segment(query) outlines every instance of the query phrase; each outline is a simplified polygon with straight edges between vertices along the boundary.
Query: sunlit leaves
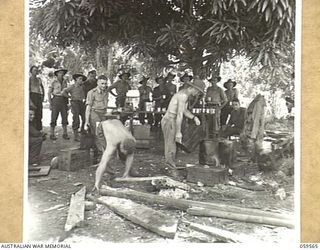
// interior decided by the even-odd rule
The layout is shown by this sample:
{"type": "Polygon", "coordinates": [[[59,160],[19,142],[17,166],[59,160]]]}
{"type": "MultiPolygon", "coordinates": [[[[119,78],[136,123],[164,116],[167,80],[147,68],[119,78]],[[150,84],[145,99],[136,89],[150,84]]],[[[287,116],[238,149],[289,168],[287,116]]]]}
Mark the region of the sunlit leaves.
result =
{"type": "Polygon", "coordinates": [[[171,55],[194,68],[201,67],[210,71],[210,67],[215,68],[223,61],[228,59],[235,54],[247,54],[254,64],[260,63],[267,67],[274,67],[281,59],[277,51],[286,50],[285,46],[294,42],[295,0],[156,0],[61,0],[47,1],[43,6],[41,0],[32,0],[37,7],[33,10],[31,31],[40,33],[46,40],[62,46],[67,46],[71,44],[78,44],[84,47],[95,47],[116,42],[131,49],[131,53],[137,53],[150,56],[157,60],[169,63],[165,58],[171,55]],[[208,52],[207,56],[203,56],[204,51],[208,52]]]}

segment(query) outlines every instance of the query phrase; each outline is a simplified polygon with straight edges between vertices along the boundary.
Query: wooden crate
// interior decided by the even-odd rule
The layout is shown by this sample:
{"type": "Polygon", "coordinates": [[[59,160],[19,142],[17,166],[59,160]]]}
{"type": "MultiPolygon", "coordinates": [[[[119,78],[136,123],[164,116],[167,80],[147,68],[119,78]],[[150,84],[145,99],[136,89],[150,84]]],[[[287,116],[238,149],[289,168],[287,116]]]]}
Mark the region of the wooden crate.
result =
{"type": "Polygon", "coordinates": [[[150,125],[133,125],[133,136],[137,139],[149,139],[150,137],[150,125]]]}
{"type": "Polygon", "coordinates": [[[59,158],[59,170],[70,171],[75,171],[81,168],[90,166],[92,163],[90,157],[90,151],[88,150],[84,150],[77,148],[70,148],[66,149],[60,150],[61,154],[59,158]]]}
{"type": "Polygon", "coordinates": [[[226,183],[227,179],[227,174],[228,172],[226,168],[224,169],[214,168],[194,167],[188,167],[187,170],[187,181],[195,183],[200,182],[208,186],[213,186],[216,184],[222,183],[226,183]]]}
{"type": "Polygon", "coordinates": [[[150,125],[134,125],[133,128],[133,136],[135,137],[136,141],[136,148],[141,149],[149,149],[150,147],[150,143],[152,139],[152,137],[150,137],[150,125]]]}

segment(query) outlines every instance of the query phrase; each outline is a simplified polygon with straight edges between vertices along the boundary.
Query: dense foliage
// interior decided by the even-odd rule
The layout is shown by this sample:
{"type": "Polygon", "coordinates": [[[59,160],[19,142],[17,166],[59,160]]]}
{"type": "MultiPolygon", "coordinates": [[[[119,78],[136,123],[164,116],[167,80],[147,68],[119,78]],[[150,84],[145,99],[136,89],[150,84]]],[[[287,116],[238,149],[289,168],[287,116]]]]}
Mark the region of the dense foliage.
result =
{"type": "Polygon", "coordinates": [[[250,58],[252,64],[260,63],[268,70],[281,66],[294,42],[295,0],[115,0],[32,0],[31,5],[31,33],[39,34],[47,40],[63,47],[77,44],[94,54],[97,48],[118,42],[122,46],[128,48],[131,54],[139,54],[153,58],[153,62],[160,67],[167,67],[171,64],[179,64],[192,68],[193,72],[204,77],[219,69],[221,63],[228,60],[236,55],[245,55],[250,58]]]}

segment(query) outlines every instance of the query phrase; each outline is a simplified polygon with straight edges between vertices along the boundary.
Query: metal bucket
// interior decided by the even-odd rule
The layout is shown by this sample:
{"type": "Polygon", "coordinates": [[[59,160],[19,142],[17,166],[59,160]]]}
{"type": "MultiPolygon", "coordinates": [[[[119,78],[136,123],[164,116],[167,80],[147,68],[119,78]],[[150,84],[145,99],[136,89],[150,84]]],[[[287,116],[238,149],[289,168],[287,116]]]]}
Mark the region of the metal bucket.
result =
{"type": "Polygon", "coordinates": [[[204,140],[200,142],[199,155],[199,163],[202,165],[207,165],[217,167],[220,165],[219,158],[219,141],[217,140],[204,140]]]}

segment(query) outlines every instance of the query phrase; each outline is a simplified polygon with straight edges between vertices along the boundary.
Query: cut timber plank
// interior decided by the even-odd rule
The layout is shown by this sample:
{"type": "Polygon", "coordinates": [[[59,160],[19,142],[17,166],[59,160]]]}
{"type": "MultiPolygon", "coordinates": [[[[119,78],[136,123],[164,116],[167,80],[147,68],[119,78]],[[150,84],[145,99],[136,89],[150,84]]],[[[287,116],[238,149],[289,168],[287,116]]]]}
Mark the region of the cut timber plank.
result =
{"type": "Polygon", "coordinates": [[[40,166],[38,167],[30,167],[28,170],[28,174],[30,177],[47,176],[49,173],[51,169],[51,166],[40,166]]]}
{"type": "Polygon", "coordinates": [[[114,212],[135,223],[147,229],[164,237],[173,239],[177,230],[178,220],[174,218],[159,212],[148,207],[144,205],[138,204],[130,200],[126,199],[119,198],[113,197],[100,197],[96,201],[107,206],[114,212]]]}
{"type": "Polygon", "coordinates": [[[224,211],[243,213],[251,215],[258,215],[276,218],[285,219],[291,219],[291,217],[282,214],[263,211],[256,209],[245,208],[241,207],[228,205],[219,203],[209,202],[203,202],[190,200],[170,198],[152,194],[137,191],[130,189],[125,188],[121,188],[117,189],[108,187],[103,185],[99,192],[101,195],[112,196],[120,198],[132,199],[138,201],[147,203],[164,205],[169,207],[186,211],[189,207],[201,207],[211,209],[218,209],[224,211]]]}
{"type": "Polygon", "coordinates": [[[65,226],[65,231],[69,231],[80,224],[84,219],[85,201],[86,188],[84,185],[84,187],[74,194],[71,197],[67,220],[65,226]]]}
{"type": "Polygon", "coordinates": [[[188,224],[190,228],[209,235],[213,236],[218,239],[226,242],[243,243],[263,243],[257,239],[254,238],[246,235],[236,234],[232,232],[210,226],[201,225],[201,224],[185,222],[188,224]]]}
{"type": "Polygon", "coordinates": [[[290,228],[294,228],[294,224],[292,221],[285,219],[274,218],[263,216],[252,215],[239,213],[236,212],[222,211],[197,207],[192,207],[194,208],[189,208],[187,211],[190,215],[216,217],[227,219],[240,221],[252,223],[265,224],[277,226],[287,227],[290,228]]]}
{"type": "Polygon", "coordinates": [[[192,188],[188,185],[178,181],[176,181],[166,176],[157,176],[155,177],[139,177],[119,178],[115,178],[115,181],[118,182],[142,182],[146,181],[147,182],[152,181],[150,182],[154,185],[160,185],[164,187],[174,187],[189,191],[187,190],[190,190],[192,188]]]}

